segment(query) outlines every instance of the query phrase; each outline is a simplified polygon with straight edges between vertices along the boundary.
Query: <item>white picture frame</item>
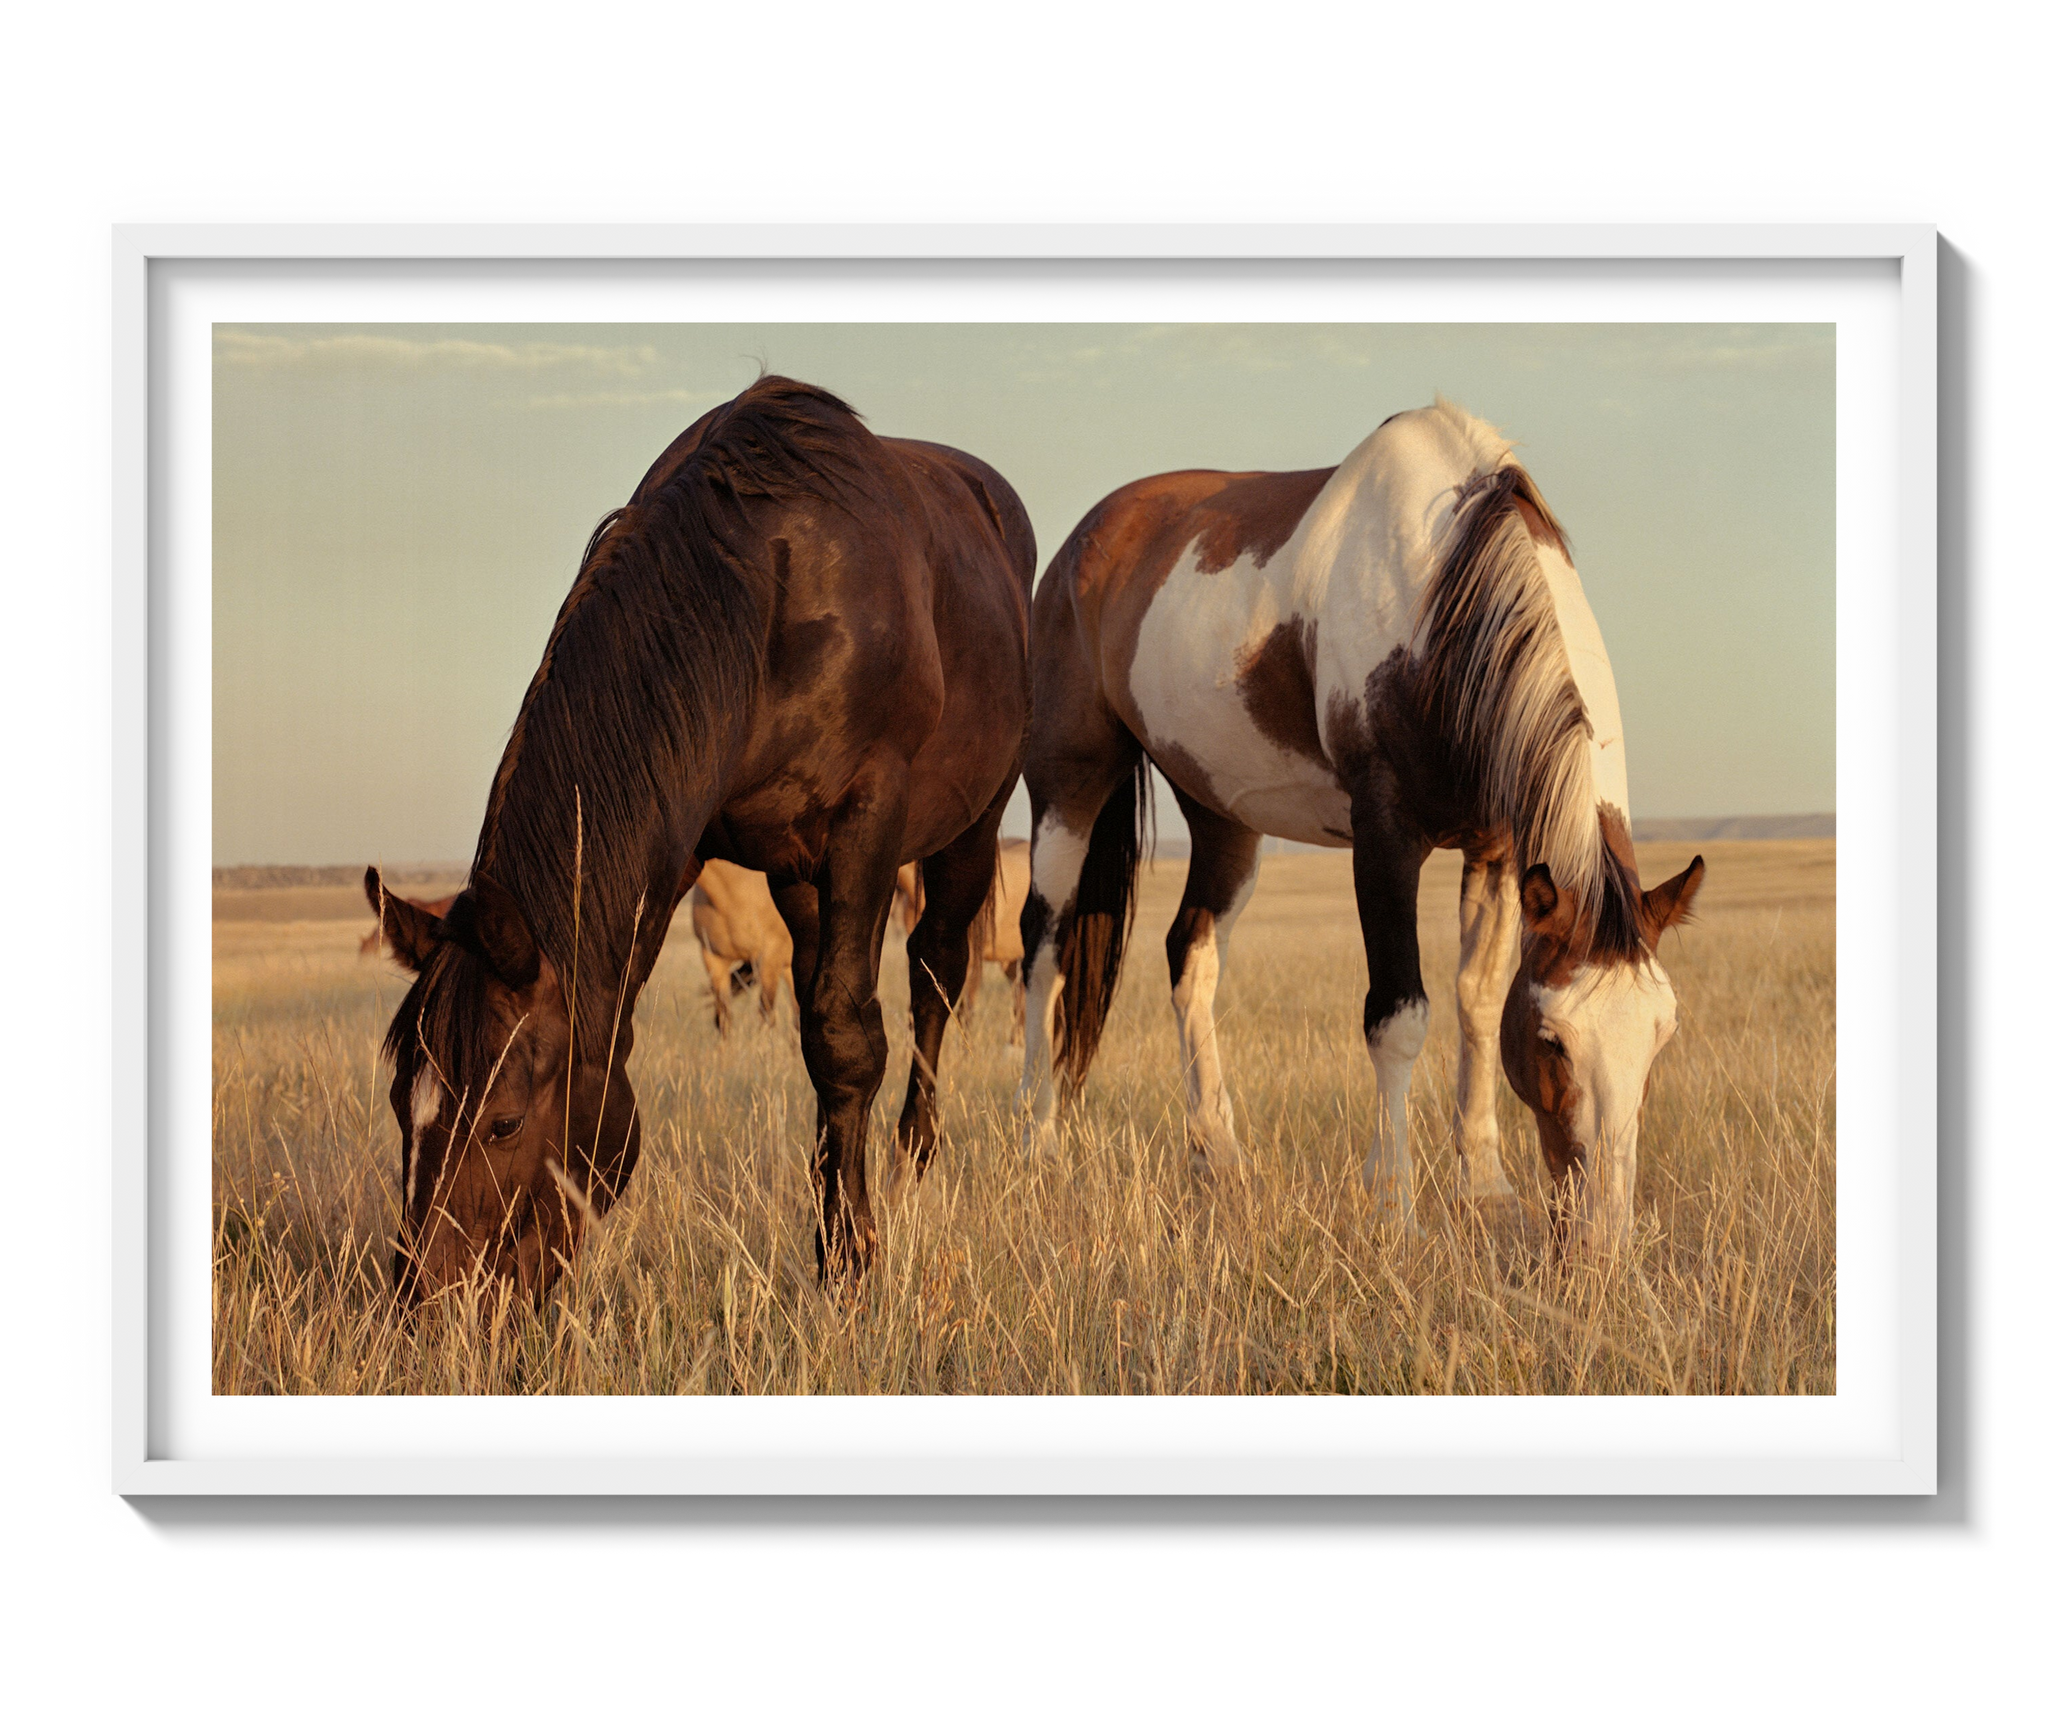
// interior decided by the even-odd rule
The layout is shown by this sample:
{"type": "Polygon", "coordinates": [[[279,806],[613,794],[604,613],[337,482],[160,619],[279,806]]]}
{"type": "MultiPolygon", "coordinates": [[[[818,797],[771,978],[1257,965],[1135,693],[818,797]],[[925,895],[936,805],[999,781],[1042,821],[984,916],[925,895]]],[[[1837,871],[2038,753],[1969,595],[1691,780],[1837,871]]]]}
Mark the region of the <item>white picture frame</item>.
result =
{"type": "MultiPolygon", "coordinates": [[[[1936,238],[1932,227],[180,227],[121,227],[114,233],[114,1489],[123,1494],[1371,1493],[1912,1494],[1936,1489],[1936,1075],[1929,1010],[1937,994],[1936,923],[1923,904],[1936,876],[1936,238]],[[1845,478],[1896,519],[1879,537],[1895,553],[1838,572],[1838,661],[1853,632],[1862,678],[1842,681],[1843,826],[1867,837],[1844,861],[1842,922],[1873,943],[1884,986],[1839,1065],[1886,1129],[1870,1199],[1844,1202],[1839,1245],[1876,1286],[1842,1311],[1871,1362],[1842,1380],[1834,1420],[1793,1437],[1757,1401],[1709,1400],[1637,1447],[1627,1426],[1655,1418],[1634,1397],[1545,1408],[1459,1399],[1462,1419],[1415,1420],[1393,1441],[1351,1448],[1327,1404],[1249,1400],[1126,1404],[1090,1432],[1087,1410],[980,1401],[771,1402],[692,1409],[722,1427],[710,1444],[606,1444],[558,1403],[472,1398],[462,1418],[431,1427],[432,1403],[332,1401],[303,1414],[283,1398],[258,1406],[224,1444],[180,1419],[190,1366],[176,1358],[177,1252],[169,1205],[178,1148],[168,1099],[177,1071],[173,995],[193,956],[177,935],[170,838],[189,733],[171,715],[207,659],[190,626],[198,557],[176,528],[180,491],[203,473],[189,372],[175,358],[212,281],[242,294],[309,280],[380,320],[376,292],[518,282],[527,306],[567,283],[642,294],[649,281],[746,277],[974,291],[999,277],[1027,296],[1092,274],[1109,283],[1203,281],[1213,303],[1276,281],[1581,282],[1591,292],[1656,294],[1670,281],[1734,299],[1740,282],[1852,278],[1873,305],[1871,373],[1857,376],[1880,458],[1845,478]]],[[[1528,320],[1558,319],[1532,285],[1528,320]]]]}

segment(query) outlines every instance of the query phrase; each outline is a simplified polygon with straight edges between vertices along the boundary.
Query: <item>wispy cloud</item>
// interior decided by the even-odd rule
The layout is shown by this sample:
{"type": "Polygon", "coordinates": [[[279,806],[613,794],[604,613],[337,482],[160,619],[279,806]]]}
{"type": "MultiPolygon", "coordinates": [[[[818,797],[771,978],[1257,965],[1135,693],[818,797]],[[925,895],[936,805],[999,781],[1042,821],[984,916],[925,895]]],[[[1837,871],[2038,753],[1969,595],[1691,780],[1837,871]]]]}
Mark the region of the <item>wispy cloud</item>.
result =
{"type": "Polygon", "coordinates": [[[1645,324],[1633,339],[1625,329],[1598,329],[1593,344],[1599,360],[1606,368],[1655,369],[1668,372],[1775,371],[1833,361],[1835,332],[1832,324],[1723,325],[1685,324],[1645,324]]]}
{"type": "Polygon", "coordinates": [[[1363,369],[1373,364],[1371,327],[1293,324],[1182,324],[1087,325],[1069,330],[1044,324],[1024,330],[1002,358],[1011,373],[1025,381],[1087,380],[1105,386],[1110,376],[1135,372],[1179,376],[1221,373],[1264,375],[1306,369],[1363,369]]]}
{"type": "Polygon", "coordinates": [[[1298,324],[1156,324],[1134,329],[1121,346],[1128,354],[1150,353],[1169,369],[1181,371],[1227,369],[1249,374],[1267,374],[1309,367],[1324,369],[1361,369],[1372,365],[1370,345],[1376,330],[1367,325],[1356,328],[1298,324]]]}
{"type": "Polygon", "coordinates": [[[246,369],[373,367],[390,370],[531,373],[570,370],[623,378],[637,377],[662,362],[659,352],[651,345],[603,345],[539,341],[503,341],[358,332],[305,335],[218,326],[213,337],[216,362],[246,369]]]}
{"type": "Polygon", "coordinates": [[[593,407],[614,407],[650,404],[687,404],[708,405],[730,397],[729,393],[712,390],[696,390],[678,387],[643,391],[607,390],[534,396],[525,402],[528,407],[534,409],[555,409],[593,407]]]}

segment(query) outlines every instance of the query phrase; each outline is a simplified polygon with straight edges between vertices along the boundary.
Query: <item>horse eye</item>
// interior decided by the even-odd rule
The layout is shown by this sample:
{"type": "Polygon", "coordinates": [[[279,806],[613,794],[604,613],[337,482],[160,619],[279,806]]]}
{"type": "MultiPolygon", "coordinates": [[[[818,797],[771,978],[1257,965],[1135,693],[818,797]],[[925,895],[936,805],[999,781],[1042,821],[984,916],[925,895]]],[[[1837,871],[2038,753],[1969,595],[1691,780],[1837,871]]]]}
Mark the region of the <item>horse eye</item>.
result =
{"type": "Polygon", "coordinates": [[[1541,1026],[1537,1032],[1538,1041],[1555,1050],[1562,1051],[1562,1046],[1559,1038],[1554,1030],[1547,1026],[1541,1026]]]}
{"type": "Polygon", "coordinates": [[[508,1116],[499,1118],[491,1126],[489,1136],[492,1141],[497,1142],[508,1140],[518,1133],[523,1124],[524,1116],[508,1116]]]}

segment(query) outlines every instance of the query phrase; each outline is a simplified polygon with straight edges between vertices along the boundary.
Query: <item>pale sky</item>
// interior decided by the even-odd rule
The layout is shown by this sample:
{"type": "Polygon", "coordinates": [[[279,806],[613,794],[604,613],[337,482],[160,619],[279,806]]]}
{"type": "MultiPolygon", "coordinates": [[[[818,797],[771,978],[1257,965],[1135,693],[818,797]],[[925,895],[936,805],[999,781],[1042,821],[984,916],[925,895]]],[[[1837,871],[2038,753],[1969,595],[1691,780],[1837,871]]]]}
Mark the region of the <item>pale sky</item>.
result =
{"type": "MultiPolygon", "coordinates": [[[[829,387],[880,432],[951,443],[990,461],[1024,498],[1045,562],[1094,501],[1129,479],[1174,468],[1295,469],[1335,464],[1386,416],[1444,394],[1507,434],[1567,529],[1617,676],[1636,817],[1831,812],[1834,808],[1834,332],[1831,325],[1569,324],[1541,325],[217,325],[214,368],[214,839],[216,864],[467,860],[501,748],[588,535],[679,430],[767,368],[829,387]]],[[[1185,833],[1169,796],[1162,795],[1161,837],[1185,833]]]]}

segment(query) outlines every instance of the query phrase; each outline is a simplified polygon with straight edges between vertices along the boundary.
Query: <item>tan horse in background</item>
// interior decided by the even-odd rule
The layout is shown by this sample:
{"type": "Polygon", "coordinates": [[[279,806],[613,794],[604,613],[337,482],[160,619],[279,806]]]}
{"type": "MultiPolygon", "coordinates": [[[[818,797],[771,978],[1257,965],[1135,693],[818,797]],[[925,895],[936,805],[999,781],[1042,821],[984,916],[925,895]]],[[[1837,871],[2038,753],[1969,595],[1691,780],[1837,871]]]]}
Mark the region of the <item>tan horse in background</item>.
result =
{"type": "Polygon", "coordinates": [[[710,983],[717,1027],[722,1036],[728,1028],[733,993],[751,981],[758,984],[760,1014],[765,1021],[773,1018],[779,991],[790,975],[794,941],[776,906],[765,874],[714,858],[706,862],[691,892],[692,924],[710,983]]]}
{"type": "MultiPolygon", "coordinates": [[[[1011,1043],[1021,1042],[1024,1034],[1024,991],[1021,980],[1024,951],[1020,918],[1030,883],[1030,842],[1021,838],[1006,838],[1001,844],[999,862],[988,899],[974,923],[970,936],[970,957],[962,999],[956,1011],[963,1021],[971,1016],[982,981],[984,963],[997,963],[1013,987],[1011,1043]]],[[[895,916],[906,937],[914,929],[922,909],[922,884],[916,864],[900,867],[896,883],[895,916]]]]}
{"type": "MultiPolygon", "coordinates": [[[[384,941],[382,920],[378,920],[360,941],[359,948],[359,959],[369,958],[379,951],[384,941]]],[[[452,894],[433,901],[411,903],[436,918],[444,918],[456,899],[452,894]]]]}

